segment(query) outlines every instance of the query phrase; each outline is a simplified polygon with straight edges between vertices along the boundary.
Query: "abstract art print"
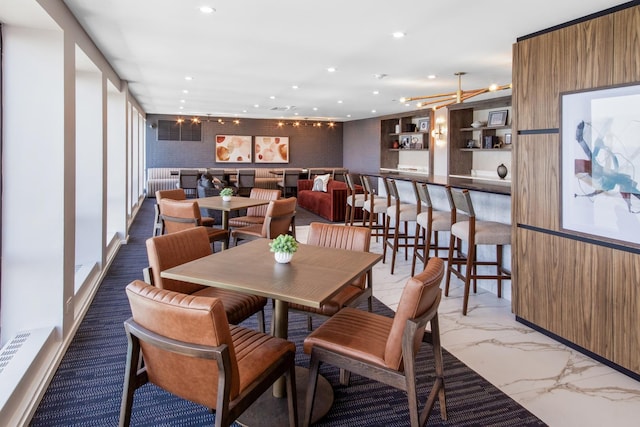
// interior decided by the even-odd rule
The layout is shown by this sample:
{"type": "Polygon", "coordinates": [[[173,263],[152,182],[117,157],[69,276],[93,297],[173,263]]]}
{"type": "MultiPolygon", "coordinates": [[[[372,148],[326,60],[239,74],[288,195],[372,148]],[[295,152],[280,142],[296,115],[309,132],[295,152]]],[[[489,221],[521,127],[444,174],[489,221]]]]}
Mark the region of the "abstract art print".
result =
{"type": "Polygon", "coordinates": [[[640,139],[640,84],[561,94],[560,104],[561,118],[561,226],[564,230],[598,238],[627,246],[640,247],[640,139]]]}
{"type": "Polygon", "coordinates": [[[289,163],[289,137],[262,136],[255,136],[255,158],[256,163],[289,163]]]}
{"type": "Polygon", "coordinates": [[[248,163],[252,161],[251,152],[252,148],[251,143],[251,136],[225,135],[216,135],[215,153],[216,163],[248,163]]]}

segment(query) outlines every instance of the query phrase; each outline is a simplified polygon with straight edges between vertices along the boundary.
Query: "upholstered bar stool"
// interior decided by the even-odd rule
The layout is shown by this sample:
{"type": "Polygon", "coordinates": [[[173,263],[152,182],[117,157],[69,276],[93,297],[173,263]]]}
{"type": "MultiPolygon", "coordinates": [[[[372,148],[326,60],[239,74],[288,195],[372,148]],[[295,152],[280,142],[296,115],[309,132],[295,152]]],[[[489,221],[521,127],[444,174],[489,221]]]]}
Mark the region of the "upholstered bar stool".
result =
{"type": "Polygon", "coordinates": [[[434,250],[434,256],[438,257],[440,251],[447,251],[450,246],[439,246],[439,232],[450,232],[451,226],[451,213],[448,211],[434,210],[428,188],[426,183],[420,183],[412,181],[417,203],[416,227],[413,256],[412,261],[411,276],[415,276],[416,259],[422,260],[424,270],[430,257],[430,251],[434,250]]]}
{"type": "Polygon", "coordinates": [[[378,241],[378,237],[384,237],[384,229],[386,221],[386,213],[387,209],[390,204],[390,198],[388,190],[385,196],[376,195],[371,182],[371,176],[367,175],[361,175],[361,180],[365,193],[365,200],[363,204],[363,226],[368,227],[371,231],[371,236],[376,236],[376,242],[378,241]],[[383,218],[380,220],[380,215],[383,218]]]}
{"type": "Polygon", "coordinates": [[[356,208],[362,208],[366,197],[365,193],[357,194],[358,189],[355,184],[352,174],[347,174],[344,176],[347,187],[347,198],[346,202],[345,225],[349,225],[353,226],[355,215],[356,208]]]}
{"type": "Polygon", "coordinates": [[[492,221],[476,221],[476,216],[468,190],[455,190],[447,185],[446,190],[451,207],[451,232],[448,256],[448,263],[445,296],[448,296],[451,274],[455,274],[460,280],[464,281],[463,315],[467,314],[471,279],[474,281],[474,292],[477,292],[477,279],[497,279],[497,296],[501,298],[502,280],[511,280],[511,272],[503,268],[502,261],[503,245],[511,245],[511,225],[492,221]],[[496,245],[496,261],[477,261],[477,245],[496,245]],[[476,266],[496,266],[496,274],[478,274],[476,266]],[[461,245],[463,241],[468,244],[466,257],[460,255],[462,250],[461,245]],[[460,220],[460,213],[469,216],[464,220],[460,220]],[[458,258],[453,257],[454,250],[458,252],[458,258]],[[461,268],[464,264],[464,274],[461,268]]]}
{"type": "Polygon", "coordinates": [[[409,239],[414,239],[417,237],[409,235],[409,222],[416,221],[417,213],[417,204],[401,202],[395,180],[385,177],[386,187],[391,203],[387,209],[384,235],[383,264],[386,258],[387,247],[390,247],[392,251],[391,268],[390,273],[394,274],[395,263],[397,251],[401,248],[405,248],[405,260],[408,260],[408,249],[414,247],[414,242],[409,243],[409,239]],[[404,231],[400,232],[400,229],[403,224],[404,231]],[[400,243],[400,239],[404,239],[404,243],[400,243]],[[393,227],[390,226],[393,221],[393,227]]]}

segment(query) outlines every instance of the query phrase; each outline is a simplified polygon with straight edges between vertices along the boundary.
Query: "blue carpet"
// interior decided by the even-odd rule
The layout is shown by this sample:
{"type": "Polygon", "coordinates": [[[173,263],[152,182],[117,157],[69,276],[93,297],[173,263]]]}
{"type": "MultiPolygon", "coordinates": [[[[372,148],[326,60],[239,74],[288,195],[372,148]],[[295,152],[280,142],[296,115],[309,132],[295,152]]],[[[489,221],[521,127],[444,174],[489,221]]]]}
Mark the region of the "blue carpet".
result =
{"type": "MultiPolygon", "coordinates": [[[[31,422],[31,426],[116,426],[118,422],[127,346],[123,323],[131,314],[123,288],[134,279],[142,279],[142,268],[147,265],[145,241],[152,233],[154,199],[147,199],[143,205],[130,230],[130,241],[118,253],[89,310],[60,365],[31,422]]],[[[542,422],[449,353],[444,350],[445,379],[449,420],[441,421],[437,402],[428,425],[459,426],[543,426],[542,422]]],[[[338,383],[339,371],[331,366],[323,365],[320,372],[332,383],[334,390],[334,404],[329,412],[316,426],[409,426],[408,407],[404,392],[352,374],[350,387],[343,387],[338,383]]],[[[132,420],[132,426],[190,426],[213,425],[214,417],[206,408],[177,398],[148,383],[136,391],[132,420]]],[[[308,366],[309,358],[302,351],[302,342],[306,336],[306,317],[293,311],[290,315],[289,339],[295,342],[298,349],[296,361],[299,366],[308,366]]],[[[423,402],[428,394],[434,373],[430,348],[425,344],[419,354],[419,395],[423,402]]],[[[373,302],[375,312],[391,316],[393,312],[377,300],[373,302]]],[[[255,328],[256,323],[254,317],[245,322],[244,326],[255,328]]],[[[269,309],[266,314],[269,323],[271,314],[269,309]]],[[[314,318],[314,326],[320,323],[314,318]]]]}

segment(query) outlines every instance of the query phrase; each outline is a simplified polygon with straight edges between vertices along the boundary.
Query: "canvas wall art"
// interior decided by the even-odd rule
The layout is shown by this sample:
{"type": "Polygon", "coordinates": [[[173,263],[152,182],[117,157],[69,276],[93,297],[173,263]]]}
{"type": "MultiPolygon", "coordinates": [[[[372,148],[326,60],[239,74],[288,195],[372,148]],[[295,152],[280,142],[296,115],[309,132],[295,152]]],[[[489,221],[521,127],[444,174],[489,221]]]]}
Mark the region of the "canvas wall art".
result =
{"type": "Polygon", "coordinates": [[[260,136],[255,136],[255,158],[256,163],[289,163],[289,137],[260,136]]]}
{"type": "Polygon", "coordinates": [[[252,161],[251,152],[252,148],[251,141],[251,136],[225,135],[216,135],[215,153],[216,163],[248,163],[252,161]]]}

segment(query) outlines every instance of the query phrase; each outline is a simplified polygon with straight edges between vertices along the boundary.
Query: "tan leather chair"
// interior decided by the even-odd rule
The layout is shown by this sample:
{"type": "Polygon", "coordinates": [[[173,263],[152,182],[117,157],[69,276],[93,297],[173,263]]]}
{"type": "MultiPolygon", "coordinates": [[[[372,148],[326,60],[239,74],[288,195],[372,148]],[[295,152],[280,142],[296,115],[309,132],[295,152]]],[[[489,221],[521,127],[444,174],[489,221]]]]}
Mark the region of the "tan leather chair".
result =
{"type": "MultiPolygon", "coordinates": [[[[369,252],[371,236],[370,229],[354,226],[345,226],[334,224],[312,222],[309,227],[307,244],[317,246],[357,251],[369,252]]],[[[366,299],[368,303],[368,309],[372,312],[372,285],[369,274],[363,274],[318,308],[314,308],[293,303],[289,304],[290,309],[302,312],[309,313],[308,320],[308,329],[312,330],[312,319],[311,314],[329,317],[337,313],[342,307],[349,306],[355,307],[366,299]]]]}
{"type": "MultiPolygon", "coordinates": [[[[158,190],[155,194],[156,198],[155,213],[154,227],[152,236],[155,236],[164,234],[164,230],[162,221],[160,217],[160,208],[159,204],[162,199],[181,200],[185,200],[187,199],[185,191],[182,189],[175,189],[171,190],[158,190]]],[[[201,223],[203,226],[212,227],[215,223],[214,218],[206,216],[201,216],[201,223]]]]}
{"type": "MultiPolygon", "coordinates": [[[[166,233],[171,233],[197,227],[203,225],[201,219],[199,206],[197,202],[188,200],[180,201],[165,199],[160,200],[160,217],[163,222],[163,228],[166,233]]],[[[209,239],[213,249],[214,242],[218,241],[226,243],[228,242],[229,235],[228,231],[223,229],[210,227],[205,227],[208,233],[209,239]]]]}
{"type": "Polygon", "coordinates": [[[408,280],[403,291],[395,316],[391,318],[349,307],[344,308],[311,333],[304,341],[304,351],[311,355],[304,426],[309,425],[320,364],[326,362],[341,369],[341,384],[348,385],[350,371],[405,391],[408,397],[411,426],[424,426],[436,400],[439,399],[442,420],[447,420],[444,381],[444,372],[437,311],[441,297],[440,284],[444,274],[444,262],[438,258],[431,258],[424,271],[408,280]],[[422,341],[430,342],[433,346],[436,378],[423,410],[419,412],[416,379],[416,356],[422,341]],[[425,331],[426,323],[430,323],[430,333],[425,331]]]}
{"type": "MultiPolygon", "coordinates": [[[[255,206],[247,208],[246,215],[232,218],[229,219],[229,227],[236,228],[259,224],[263,224],[264,222],[268,206],[267,204],[259,206],[255,206]]],[[[281,194],[280,190],[270,189],[266,189],[254,187],[251,190],[249,197],[253,199],[268,200],[278,200],[281,194]]]]}
{"type": "Polygon", "coordinates": [[[186,295],[156,288],[136,280],[127,286],[126,291],[133,315],[124,324],[128,340],[128,349],[119,425],[129,427],[135,390],[149,382],[177,396],[215,410],[215,426],[229,426],[280,377],[286,377],[290,426],[297,426],[295,371],[295,345],[289,341],[237,326],[229,325],[221,299],[186,295]],[[141,356],[144,367],[139,370],[141,356]]]}
{"type": "Polygon", "coordinates": [[[436,257],[438,257],[441,250],[448,251],[448,245],[440,246],[439,241],[439,232],[450,232],[451,226],[451,215],[450,211],[435,210],[433,207],[427,184],[413,181],[414,192],[417,200],[417,209],[415,239],[412,260],[411,276],[415,275],[416,260],[419,259],[423,262],[422,270],[426,267],[429,257],[430,251],[433,250],[436,257]]]}
{"type": "Polygon", "coordinates": [[[224,304],[229,322],[233,324],[237,324],[256,313],[260,331],[264,332],[264,307],[267,302],[266,298],[233,291],[165,278],[161,277],[161,272],[168,269],[187,262],[207,256],[211,254],[207,231],[202,227],[195,228],[148,239],[146,243],[149,267],[142,271],[146,282],[159,288],[187,294],[221,299],[224,304]]]}
{"type": "Polygon", "coordinates": [[[343,176],[347,186],[347,195],[345,217],[345,225],[354,225],[355,214],[356,208],[362,208],[367,197],[365,192],[359,194],[355,184],[354,179],[352,174],[347,174],[343,176]]]}
{"type": "Polygon", "coordinates": [[[260,238],[265,238],[272,239],[281,234],[292,234],[295,238],[295,218],[297,199],[293,197],[285,199],[273,200],[269,203],[263,224],[257,224],[231,230],[231,237],[235,246],[238,240],[252,240],[260,238]]]}
{"type": "Polygon", "coordinates": [[[451,232],[448,256],[448,263],[445,296],[448,296],[451,276],[452,273],[464,282],[463,315],[467,315],[471,279],[474,283],[474,293],[477,292],[477,279],[497,279],[497,297],[501,298],[503,280],[511,280],[511,272],[503,268],[502,261],[503,245],[511,245],[511,225],[492,221],[480,221],[476,219],[475,213],[468,190],[456,190],[447,185],[446,190],[451,208],[451,232]],[[496,245],[496,261],[477,261],[477,245],[496,245]],[[477,266],[496,266],[496,274],[479,274],[477,266]],[[466,242],[468,248],[466,256],[462,256],[462,242],[466,242]],[[459,255],[454,258],[454,250],[459,255]],[[463,273],[461,266],[466,266],[463,273]]]}
{"type": "Polygon", "coordinates": [[[396,255],[400,248],[404,248],[405,256],[405,260],[408,260],[408,254],[409,248],[414,248],[414,243],[415,235],[410,235],[408,223],[416,220],[417,214],[417,204],[404,202],[400,199],[395,180],[384,177],[386,188],[390,197],[391,204],[387,209],[384,235],[383,260],[383,264],[386,260],[387,247],[390,247],[392,251],[391,266],[390,273],[394,274],[396,255]],[[404,226],[402,233],[400,230],[402,225],[404,226]],[[405,241],[401,243],[400,239],[405,241]],[[393,222],[393,227],[390,226],[393,222]]]}

